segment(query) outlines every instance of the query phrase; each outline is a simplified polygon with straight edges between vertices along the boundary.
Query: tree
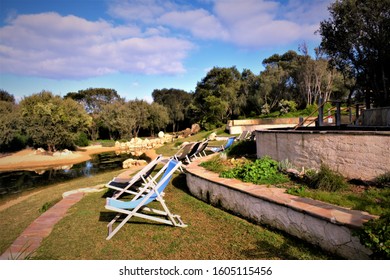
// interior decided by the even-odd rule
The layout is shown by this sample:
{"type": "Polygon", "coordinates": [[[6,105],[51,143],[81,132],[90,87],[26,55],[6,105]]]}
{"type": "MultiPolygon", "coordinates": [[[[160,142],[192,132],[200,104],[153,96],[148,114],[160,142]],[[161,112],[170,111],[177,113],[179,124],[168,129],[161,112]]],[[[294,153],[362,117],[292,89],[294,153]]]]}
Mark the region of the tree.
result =
{"type": "Polygon", "coordinates": [[[13,150],[23,148],[24,143],[20,143],[21,138],[20,133],[21,131],[20,126],[20,122],[18,106],[12,102],[4,101],[0,100],[0,132],[1,130],[0,137],[0,151],[7,150],[13,150]]]}
{"type": "Polygon", "coordinates": [[[168,109],[164,106],[156,102],[153,102],[153,103],[149,105],[149,110],[148,127],[152,136],[154,136],[156,130],[160,131],[166,127],[170,121],[168,109]]]}
{"type": "Polygon", "coordinates": [[[128,111],[131,112],[131,118],[134,119],[135,123],[132,133],[134,137],[138,137],[138,134],[141,128],[145,129],[148,128],[148,121],[150,114],[149,106],[150,106],[147,102],[143,100],[136,99],[127,102],[126,105],[128,111]]]}
{"type": "Polygon", "coordinates": [[[103,106],[118,101],[125,101],[118,94],[116,90],[112,89],[102,88],[89,88],[85,90],[80,90],[77,92],[70,92],[63,97],[66,98],[70,98],[76,101],[84,107],[86,111],[92,118],[92,122],[88,130],[90,138],[93,140],[97,139],[99,135],[99,129],[101,128],[100,117],[103,106]]]}
{"type": "Polygon", "coordinates": [[[10,94],[6,91],[2,89],[0,89],[0,101],[4,101],[8,102],[15,103],[15,99],[13,95],[10,94]]]}
{"type": "Polygon", "coordinates": [[[204,126],[208,121],[212,125],[219,125],[225,123],[230,118],[239,116],[243,107],[242,100],[238,95],[241,84],[241,74],[235,67],[225,68],[214,67],[213,69],[208,72],[205,78],[203,78],[201,82],[198,82],[195,92],[192,106],[192,112],[198,116],[198,121],[204,126]]]}
{"type": "Polygon", "coordinates": [[[168,109],[168,115],[170,119],[169,123],[173,124],[172,125],[172,131],[174,132],[178,130],[181,124],[185,123],[186,121],[187,112],[188,108],[191,103],[192,99],[192,94],[188,93],[184,90],[176,89],[170,88],[172,89],[160,89],[162,90],[155,89],[152,94],[153,101],[164,106],[168,109]]]}
{"type": "Polygon", "coordinates": [[[53,152],[62,147],[72,147],[78,135],[78,133],[87,129],[91,121],[91,117],[89,117],[81,106],[73,100],[69,99],[63,99],[59,96],[54,96],[51,92],[43,91],[41,93],[35,94],[25,98],[20,102],[21,118],[23,125],[23,129],[32,140],[35,146],[44,146],[48,148],[49,152],[53,152]]]}
{"type": "Polygon", "coordinates": [[[356,89],[365,92],[368,108],[369,106],[369,98],[372,97],[374,102],[377,106],[386,106],[390,105],[389,91],[390,65],[390,0],[341,0],[333,3],[329,8],[331,18],[321,22],[319,32],[322,37],[321,48],[328,54],[331,59],[331,63],[338,68],[348,80],[352,77],[356,80],[356,86],[351,88],[350,96],[356,89]]]}

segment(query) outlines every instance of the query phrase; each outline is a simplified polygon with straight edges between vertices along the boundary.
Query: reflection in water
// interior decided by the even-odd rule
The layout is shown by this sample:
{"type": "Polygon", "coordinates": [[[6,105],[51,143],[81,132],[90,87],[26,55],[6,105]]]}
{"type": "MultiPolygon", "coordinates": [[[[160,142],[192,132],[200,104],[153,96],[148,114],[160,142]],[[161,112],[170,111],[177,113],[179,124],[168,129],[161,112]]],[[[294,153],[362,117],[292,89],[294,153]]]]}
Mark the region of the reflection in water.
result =
{"type": "Polygon", "coordinates": [[[93,156],[91,160],[78,164],[56,167],[48,169],[41,169],[33,171],[20,171],[0,172],[0,197],[10,194],[18,193],[38,187],[61,182],[80,177],[90,177],[102,172],[111,170],[120,169],[122,168],[122,162],[132,156],[125,154],[120,154],[118,155],[113,152],[111,153],[104,153],[93,156]]]}

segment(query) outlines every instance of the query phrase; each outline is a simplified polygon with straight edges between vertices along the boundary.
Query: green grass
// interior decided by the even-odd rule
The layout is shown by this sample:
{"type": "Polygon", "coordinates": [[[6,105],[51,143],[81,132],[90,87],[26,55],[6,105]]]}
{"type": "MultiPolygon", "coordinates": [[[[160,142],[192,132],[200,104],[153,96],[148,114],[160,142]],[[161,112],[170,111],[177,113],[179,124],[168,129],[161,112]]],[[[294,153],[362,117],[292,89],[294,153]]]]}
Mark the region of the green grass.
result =
{"type": "MultiPolygon", "coordinates": [[[[327,259],[338,258],[328,254],[320,249],[283,233],[257,225],[213,207],[191,196],[188,192],[184,174],[176,175],[167,189],[165,197],[166,202],[172,212],[181,215],[184,222],[188,224],[188,228],[178,228],[154,223],[139,219],[133,219],[128,223],[110,240],[106,242],[107,230],[106,226],[116,213],[105,210],[105,192],[86,194],[82,200],[70,208],[66,216],[56,224],[50,235],[45,239],[32,258],[37,259],[60,259],[64,260],[85,259],[89,260],[108,259],[229,259],[327,259]]],[[[0,230],[0,253],[4,252],[29,224],[40,215],[41,211],[51,205],[56,199],[60,199],[63,192],[76,189],[105,183],[119,172],[113,171],[92,177],[76,179],[60,184],[54,184],[30,193],[30,197],[1,211],[0,230]]],[[[1,205],[13,198],[0,200],[1,205]]]]}
{"type": "Polygon", "coordinates": [[[177,228],[159,224],[136,218],[127,223],[111,240],[106,241],[107,231],[106,225],[113,217],[115,213],[104,209],[104,193],[94,193],[86,195],[82,200],[70,209],[68,215],[57,224],[50,236],[46,238],[36,253],[35,259],[135,259],[139,260],[158,259],[204,260],[213,259],[326,259],[333,258],[321,250],[289,236],[251,223],[209,205],[189,195],[186,188],[185,175],[181,174],[175,176],[168,188],[164,197],[171,211],[176,214],[180,214],[184,222],[188,224],[188,228],[177,228]]]}
{"type": "MultiPolygon", "coordinates": [[[[315,188],[311,188],[302,182],[296,182],[292,180],[287,180],[287,182],[267,181],[258,181],[258,185],[263,183],[286,188],[286,192],[290,194],[302,197],[306,197],[351,209],[365,211],[374,215],[381,215],[390,212],[390,188],[386,187],[388,183],[387,175],[381,177],[383,187],[369,186],[357,186],[348,182],[337,173],[332,174],[328,169],[324,168],[323,172],[316,175],[321,176],[321,180],[315,180],[323,182],[321,184],[325,185],[323,189],[315,188]]],[[[229,157],[225,159],[218,154],[200,165],[210,171],[221,174],[221,176],[239,179],[243,181],[256,183],[256,178],[262,175],[260,166],[251,169],[252,161],[248,159],[233,159],[229,157]],[[224,176],[227,173],[233,176],[224,176]]]]}
{"type": "MultiPolygon", "coordinates": [[[[118,170],[106,173],[97,175],[93,177],[74,179],[63,183],[50,185],[30,191],[22,192],[26,199],[6,208],[0,212],[1,217],[0,222],[0,228],[4,230],[0,230],[0,252],[4,252],[12,243],[34,220],[40,216],[42,212],[47,206],[52,205],[54,201],[58,201],[62,198],[62,194],[67,191],[74,190],[79,188],[92,186],[106,182],[118,174],[118,170]]],[[[15,195],[13,195],[0,199],[0,206],[19,198],[15,195]]]]}
{"type": "MultiPolygon", "coordinates": [[[[171,156],[175,154],[179,149],[179,147],[182,143],[187,142],[192,142],[201,141],[207,138],[212,132],[216,132],[218,134],[225,135],[221,128],[220,130],[210,131],[201,131],[198,133],[194,135],[188,137],[184,139],[182,138],[176,139],[172,142],[171,143],[167,143],[161,147],[157,148],[156,151],[157,154],[161,154],[164,156],[171,156]]],[[[225,143],[227,141],[213,141],[209,143],[211,144],[209,145],[221,145],[225,143]]]]}

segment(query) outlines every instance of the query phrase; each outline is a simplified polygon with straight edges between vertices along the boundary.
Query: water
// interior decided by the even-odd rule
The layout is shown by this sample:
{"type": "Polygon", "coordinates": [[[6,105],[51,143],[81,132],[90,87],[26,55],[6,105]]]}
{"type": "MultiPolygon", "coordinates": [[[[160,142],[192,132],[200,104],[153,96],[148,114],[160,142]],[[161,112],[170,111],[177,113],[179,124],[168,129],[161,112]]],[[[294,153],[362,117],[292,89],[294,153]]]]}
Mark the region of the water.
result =
{"type": "Polygon", "coordinates": [[[4,197],[4,196],[18,193],[50,184],[63,182],[72,179],[82,177],[89,177],[102,172],[121,169],[123,161],[131,157],[129,154],[123,154],[117,155],[112,152],[104,153],[92,156],[91,160],[70,166],[61,166],[45,169],[41,169],[33,171],[20,171],[0,172],[0,197],[4,197]]]}

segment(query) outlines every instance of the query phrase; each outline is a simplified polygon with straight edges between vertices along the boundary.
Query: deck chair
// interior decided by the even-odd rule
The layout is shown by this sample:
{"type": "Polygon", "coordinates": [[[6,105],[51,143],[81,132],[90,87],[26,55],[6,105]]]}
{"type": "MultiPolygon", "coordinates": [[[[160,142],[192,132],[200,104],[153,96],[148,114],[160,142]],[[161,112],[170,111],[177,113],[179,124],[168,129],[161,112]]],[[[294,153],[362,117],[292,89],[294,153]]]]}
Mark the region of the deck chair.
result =
{"type": "Polygon", "coordinates": [[[163,159],[162,155],[158,155],[155,159],[150,162],[134,175],[130,179],[115,177],[105,185],[107,188],[115,190],[116,192],[113,197],[118,198],[124,193],[129,194],[137,194],[137,188],[143,184],[147,183],[150,176],[156,167],[163,159]]]}
{"type": "Polygon", "coordinates": [[[171,158],[164,166],[144,187],[140,188],[139,192],[135,195],[131,201],[125,201],[114,198],[107,198],[105,208],[112,211],[118,212],[114,219],[107,225],[108,229],[108,235],[106,239],[107,240],[111,239],[132,217],[138,217],[178,227],[186,227],[186,226],[178,215],[173,215],[169,210],[163,198],[162,194],[169,183],[175,171],[179,168],[182,163],[171,158]],[[164,210],[160,210],[147,207],[147,205],[154,201],[158,201],[164,210]],[[117,222],[122,216],[125,216],[123,220],[113,230],[113,224],[117,222]]]}
{"type": "Polygon", "coordinates": [[[245,130],[235,139],[238,141],[242,141],[248,139],[249,135],[250,135],[250,131],[245,130]]]}
{"type": "Polygon", "coordinates": [[[236,136],[231,136],[233,137],[229,137],[226,142],[225,145],[214,147],[210,147],[206,150],[209,150],[215,153],[218,152],[224,151],[225,150],[229,148],[234,142],[236,138],[236,136]]]}
{"type": "MultiPolygon", "coordinates": [[[[205,151],[209,143],[208,141],[210,140],[206,139],[205,141],[201,142],[197,150],[192,156],[192,157],[197,158],[201,157],[206,156],[206,155],[205,151]]],[[[191,158],[190,159],[191,161],[191,158]]]]}
{"type": "MultiPolygon", "coordinates": [[[[193,152],[194,145],[198,143],[189,143],[184,146],[174,155],[171,158],[181,162],[190,162],[188,155],[193,152]]],[[[181,165],[180,168],[179,168],[181,172],[184,172],[183,168],[181,165]]]]}
{"type": "Polygon", "coordinates": [[[201,142],[195,142],[190,151],[187,155],[185,161],[186,159],[187,163],[190,163],[191,162],[191,158],[196,154],[201,144],[201,142]]]}

